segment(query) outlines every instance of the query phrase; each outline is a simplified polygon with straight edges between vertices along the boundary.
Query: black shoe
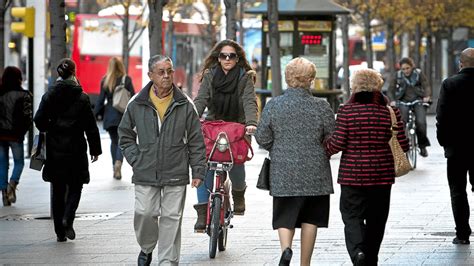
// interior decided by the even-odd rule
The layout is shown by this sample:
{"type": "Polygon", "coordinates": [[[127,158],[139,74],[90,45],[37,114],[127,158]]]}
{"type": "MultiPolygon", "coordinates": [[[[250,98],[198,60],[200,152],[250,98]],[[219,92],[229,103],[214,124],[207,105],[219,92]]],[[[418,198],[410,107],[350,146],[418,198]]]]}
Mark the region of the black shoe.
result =
{"type": "Polygon", "coordinates": [[[67,240],[68,239],[64,236],[61,236],[57,235],[57,242],[66,242],[67,240]]]}
{"type": "Polygon", "coordinates": [[[147,266],[151,264],[152,258],[152,253],[147,254],[142,251],[140,251],[138,258],[138,266],[147,266]]]}
{"type": "Polygon", "coordinates": [[[290,248],[286,248],[282,253],[279,263],[279,266],[289,266],[292,256],[293,253],[291,249],[290,248]]]}
{"type": "Polygon", "coordinates": [[[355,266],[365,266],[366,264],[366,257],[364,253],[362,252],[358,252],[355,258],[354,263],[355,266]]]}
{"type": "Polygon", "coordinates": [[[73,240],[75,239],[76,235],[74,230],[72,226],[68,227],[66,227],[65,230],[65,234],[68,239],[73,240]]]}
{"type": "Polygon", "coordinates": [[[420,155],[423,157],[428,157],[428,153],[426,147],[422,147],[424,148],[420,148],[420,155]]]}
{"type": "Polygon", "coordinates": [[[457,237],[455,237],[452,242],[454,244],[468,245],[470,244],[470,240],[468,239],[460,239],[457,237]]]}

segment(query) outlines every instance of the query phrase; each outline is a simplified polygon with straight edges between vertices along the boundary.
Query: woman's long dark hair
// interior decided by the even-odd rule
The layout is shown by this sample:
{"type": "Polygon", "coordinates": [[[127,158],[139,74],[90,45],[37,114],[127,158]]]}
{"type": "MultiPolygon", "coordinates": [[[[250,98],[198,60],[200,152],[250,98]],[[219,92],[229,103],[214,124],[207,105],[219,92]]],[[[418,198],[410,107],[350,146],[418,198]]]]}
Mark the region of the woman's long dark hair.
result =
{"type": "Polygon", "coordinates": [[[13,90],[17,90],[22,89],[21,84],[22,86],[22,73],[20,69],[16,67],[13,66],[9,66],[5,68],[1,81],[0,91],[4,91],[4,92],[13,90]]]}
{"type": "Polygon", "coordinates": [[[239,59],[236,66],[239,66],[245,69],[246,72],[252,69],[246,57],[246,53],[240,44],[232,40],[227,39],[220,42],[215,45],[209,54],[205,59],[203,68],[201,72],[201,81],[206,70],[211,68],[219,64],[218,57],[220,52],[224,46],[230,46],[235,49],[239,59]]]}

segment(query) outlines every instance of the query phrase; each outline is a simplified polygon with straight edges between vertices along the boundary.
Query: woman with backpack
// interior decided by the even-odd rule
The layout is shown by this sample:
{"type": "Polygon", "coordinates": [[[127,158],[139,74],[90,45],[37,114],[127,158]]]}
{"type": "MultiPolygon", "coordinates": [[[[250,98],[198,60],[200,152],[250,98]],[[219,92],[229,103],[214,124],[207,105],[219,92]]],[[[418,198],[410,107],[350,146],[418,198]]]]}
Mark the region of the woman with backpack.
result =
{"type": "Polygon", "coordinates": [[[96,102],[94,111],[95,115],[103,114],[103,127],[109,134],[111,141],[111,146],[110,148],[112,157],[113,169],[113,177],[119,181],[121,178],[121,169],[123,160],[123,156],[118,144],[118,136],[117,129],[123,114],[120,110],[114,108],[113,104],[114,92],[117,90],[118,86],[122,86],[130,93],[130,97],[134,95],[134,89],[131,78],[126,75],[125,67],[122,61],[118,57],[114,57],[109,60],[107,72],[101,81],[101,88],[99,97],[96,102]]]}

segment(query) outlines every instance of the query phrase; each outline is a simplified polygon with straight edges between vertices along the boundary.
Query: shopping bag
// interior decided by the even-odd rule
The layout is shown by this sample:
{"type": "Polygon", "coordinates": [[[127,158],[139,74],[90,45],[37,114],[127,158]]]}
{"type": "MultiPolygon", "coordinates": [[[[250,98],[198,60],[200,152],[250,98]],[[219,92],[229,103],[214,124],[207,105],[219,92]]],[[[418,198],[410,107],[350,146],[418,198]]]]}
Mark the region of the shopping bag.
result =
{"type": "Polygon", "coordinates": [[[39,171],[41,171],[43,166],[44,166],[46,159],[46,133],[44,132],[40,132],[39,134],[35,135],[31,152],[30,164],[30,168],[39,171]]]}

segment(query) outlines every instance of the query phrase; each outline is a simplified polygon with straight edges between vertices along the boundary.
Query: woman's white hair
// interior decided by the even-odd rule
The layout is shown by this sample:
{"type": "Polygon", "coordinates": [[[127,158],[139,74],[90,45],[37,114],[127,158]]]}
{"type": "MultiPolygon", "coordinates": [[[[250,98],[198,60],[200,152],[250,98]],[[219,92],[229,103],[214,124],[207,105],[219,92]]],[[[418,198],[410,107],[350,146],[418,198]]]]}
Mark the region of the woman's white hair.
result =
{"type": "Polygon", "coordinates": [[[315,79],[316,75],[316,67],[313,63],[306,59],[301,57],[298,57],[291,60],[287,65],[285,69],[285,80],[289,88],[302,88],[309,89],[313,80],[315,79]]]}

